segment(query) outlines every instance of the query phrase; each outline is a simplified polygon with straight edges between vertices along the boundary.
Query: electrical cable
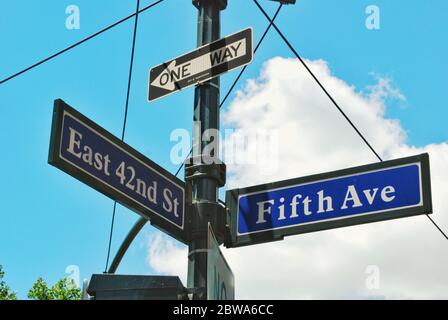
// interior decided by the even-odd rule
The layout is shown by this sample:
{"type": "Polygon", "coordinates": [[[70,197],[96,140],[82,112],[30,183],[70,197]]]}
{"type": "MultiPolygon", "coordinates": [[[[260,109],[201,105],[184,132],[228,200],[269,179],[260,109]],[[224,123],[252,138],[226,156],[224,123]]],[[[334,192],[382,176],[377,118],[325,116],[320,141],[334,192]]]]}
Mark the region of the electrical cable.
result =
{"type": "Polygon", "coordinates": [[[66,48],[61,50],[38,62],[0,81],[0,85],[22,74],[27,72],[48,61],[80,45],[113,28],[130,19],[138,14],[142,13],[164,1],[165,0],[158,0],[135,13],[128,16],[112,24],[81,40],[73,44],[66,48]]]}
{"type": "Polygon", "coordinates": [[[361,138],[370,149],[380,161],[384,161],[382,159],[360,131],[338,104],[314,74],[302,58],[272,20],[257,0],[253,0],[262,13],[264,14],[268,21],[272,22],[272,25],[283,40],[293,53],[306,69],[321,88],[334,105],[348,122],[361,138]]]}
{"type": "MultiPolygon", "coordinates": [[[[140,4],[140,0],[137,0],[137,5],[135,17],[135,21],[134,25],[132,46],[129,73],[126,98],[125,109],[121,139],[123,141],[124,141],[129,105],[129,101],[131,88],[133,67],[134,63],[135,49],[136,37],[137,33],[139,10],[140,4]]],[[[117,203],[118,202],[114,201],[113,211],[111,225],[109,240],[107,255],[105,271],[104,272],[106,273],[108,269],[111,247],[115,219],[117,203]]]]}

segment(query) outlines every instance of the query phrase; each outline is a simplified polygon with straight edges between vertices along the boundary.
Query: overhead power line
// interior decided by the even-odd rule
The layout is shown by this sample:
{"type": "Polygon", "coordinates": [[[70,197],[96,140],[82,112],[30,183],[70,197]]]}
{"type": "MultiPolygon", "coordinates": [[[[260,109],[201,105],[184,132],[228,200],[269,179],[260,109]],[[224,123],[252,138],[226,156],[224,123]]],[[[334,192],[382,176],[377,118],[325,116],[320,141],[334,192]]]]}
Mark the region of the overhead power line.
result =
{"type": "Polygon", "coordinates": [[[447,241],[448,239],[448,237],[437,224],[430,216],[431,215],[426,214],[428,215],[426,215],[429,219],[440,232],[445,238],[447,241]]]}
{"type": "Polygon", "coordinates": [[[360,131],[347,115],[338,104],[314,74],[302,58],[288,40],[281,31],[272,20],[257,0],[253,0],[257,6],[269,21],[271,21],[273,26],[277,32],[286,44],[305,68],[310,74],[316,82],[321,88],[334,105],[339,111],[342,115],[357,133],[365,143],[380,161],[382,161],[382,159],[360,131]]]}
{"type": "Polygon", "coordinates": [[[114,23],[83,39],[71,45],[66,48],[61,50],[38,62],[0,81],[0,85],[18,76],[35,68],[40,65],[44,64],[45,62],[49,61],[66,52],[84,43],[117,26],[132,18],[138,14],[140,14],[146,11],[160,3],[165,0],[158,0],[147,6],[137,12],[126,17],[114,23]]]}
{"type": "MultiPolygon", "coordinates": [[[[342,109],[331,95],[326,89],[315,75],[308,66],[287,38],[277,26],[273,20],[269,16],[264,9],[257,0],[253,0],[256,5],[273,27],[285,43],[305,68],[331,101],[343,116],[365,143],[378,159],[381,163],[383,160],[372,146],[356,126],[342,109]]],[[[443,236],[448,240],[447,236],[432,218],[427,213],[426,215],[429,219],[443,236]]]]}
{"type": "MultiPolygon", "coordinates": [[[[272,19],[270,19],[270,22],[268,26],[265,30],[262,36],[258,42],[254,50],[254,54],[257,52],[260,46],[270,30],[280,11],[284,4],[280,4],[272,19]]],[[[235,79],[232,85],[225,96],[220,105],[220,109],[222,107],[233,90],[239,80],[248,66],[249,65],[245,65],[238,75],[235,79]]]]}
{"type": "MultiPolygon", "coordinates": [[[[128,80],[127,91],[124,116],[122,131],[121,140],[124,141],[127,121],[127,117],[129,106],[129,101],[131,88],[132,76],[134,62],[134,58],[136,38],[137,32],[139,12],[140,4],[140,0],[137,0],[137,4],[135,16],[135,21],[134,25],[132,45],[130,63],[128,80]]],[[[104,272],[106,273],[108,269],[111,247],[115,219],[117,203],[115,200],[114,202],[111,225],[107,255],[105,270],[104,272]]]]}

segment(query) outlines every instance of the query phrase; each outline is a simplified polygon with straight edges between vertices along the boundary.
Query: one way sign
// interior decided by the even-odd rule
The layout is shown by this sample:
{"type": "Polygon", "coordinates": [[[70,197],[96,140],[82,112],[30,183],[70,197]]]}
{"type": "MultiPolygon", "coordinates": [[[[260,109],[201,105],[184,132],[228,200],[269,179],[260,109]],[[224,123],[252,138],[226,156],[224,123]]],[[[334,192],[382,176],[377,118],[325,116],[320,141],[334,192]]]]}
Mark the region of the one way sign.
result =
{"type": "Polygon", "coordinates": [[[252,42],[252,28],[248,28],[239,32],[198,48],[196,50],[152,68],[149,77],[149,89],[148,100],[152,101],[180,90],[187,87],[207,81],[231,70],[251,63],[253,57],[252,42]]]}

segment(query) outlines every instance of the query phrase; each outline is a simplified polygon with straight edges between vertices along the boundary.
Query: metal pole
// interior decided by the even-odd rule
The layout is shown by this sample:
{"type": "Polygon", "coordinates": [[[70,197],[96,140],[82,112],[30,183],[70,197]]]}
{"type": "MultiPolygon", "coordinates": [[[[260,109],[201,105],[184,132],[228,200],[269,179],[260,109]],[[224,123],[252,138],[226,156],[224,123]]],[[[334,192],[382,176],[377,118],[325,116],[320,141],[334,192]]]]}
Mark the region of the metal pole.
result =
{"type": "MultiPolygon", "coordinates": [[[[206,292],[207,284],[207,242],[208,222],[220,229],[221,223],[216,223],[216,216],[218,212],[218,188],[222,185],[216,175],[209,173],[214,171],[212,165],[204,162],[203,149],[211,142],[202,140],[204,132],[210,129],[219,130],[219,117],[220,85],[219,76],[205,83],[198,85],[195,90],[194,111],[195,128],[193,130],[193,165],[191,161],[186,168],[186,179],[190,179],[192,196],[191,225],[191,241],[189,246],[188,287],[196,289],[193,295],[193,300],[203,300],[207,298],[206,292]]],[[[220,35],[220,11],[226,8],[227,0],[192,0],[198,11],[197,45],[201,46],[219,39],[220,35]]],[[[216,148],[214,153],[205,155],[216,160],[220,158],[216,148]]]]}
{"type": "Polygon", "coordinates": [[[111,264],[107,273],[111,274],[115,273],[124,255],[135,238],[148,221],[146,218],[145,218],[140,217],[136,222],[132,228],[128,233],[125,239],[122,243],[113,260],[111,264]]]}

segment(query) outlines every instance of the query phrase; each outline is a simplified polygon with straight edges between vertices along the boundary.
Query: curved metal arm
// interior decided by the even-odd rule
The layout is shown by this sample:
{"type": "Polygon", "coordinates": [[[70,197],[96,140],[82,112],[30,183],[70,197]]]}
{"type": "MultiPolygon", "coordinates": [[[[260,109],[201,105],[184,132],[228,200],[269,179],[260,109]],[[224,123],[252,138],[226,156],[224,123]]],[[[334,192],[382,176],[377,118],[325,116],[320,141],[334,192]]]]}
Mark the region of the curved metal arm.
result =
{"type": "Polygon", "coordinates": [[[116,254],[112,262],[108,271],[108,273],[112,273],[111,274],[115,273],[115,272],[119,265],[124,255],[133,241],[137,235],[148,221],[147,219],[143,218],[139,218],[139,219],[134,225],[127,235],[116,254]]]}

